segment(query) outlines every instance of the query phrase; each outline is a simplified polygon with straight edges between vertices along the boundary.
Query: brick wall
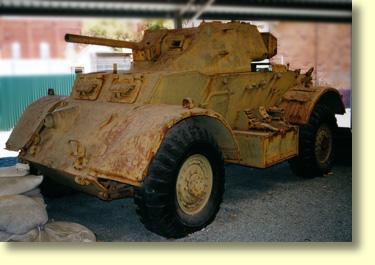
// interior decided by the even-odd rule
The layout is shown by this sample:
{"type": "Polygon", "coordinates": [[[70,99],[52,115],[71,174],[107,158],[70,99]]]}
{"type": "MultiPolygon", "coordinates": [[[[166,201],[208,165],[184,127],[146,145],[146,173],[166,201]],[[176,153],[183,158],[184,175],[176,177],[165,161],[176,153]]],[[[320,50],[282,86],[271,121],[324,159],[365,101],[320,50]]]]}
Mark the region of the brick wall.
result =
{"type": "Polygon", "coordinates": [[[82,26],[81,20],[68,19],[42,18],[44,19],[24,18],[0,18],[0,58],[8,59],[12,58],[12,54],[11,47],[12,43],[16,42],[20,43],[21,53],[21,58],[26,59],[35,59],[40,58],[40,42],[48,43],[50,58],[63,58],[65,54],[66,44],[64,40],[64,35],[66,32],[80,34],[82,26]]]}
{"type": "Polygon", "coordinates": [[[270,23],[270,30],[278,39],[278,54],[271,60],[276,63],[284,62],[284,64],[289,63],[292,69],[299,68],[304,72],[313,66],[315,70],[314,79],[318,85],[330,85],[339,89],[344,98],[345,103],[348,107],[350,101],[351,81],[351,24],[319,23],[283,22],[270,23]]]}

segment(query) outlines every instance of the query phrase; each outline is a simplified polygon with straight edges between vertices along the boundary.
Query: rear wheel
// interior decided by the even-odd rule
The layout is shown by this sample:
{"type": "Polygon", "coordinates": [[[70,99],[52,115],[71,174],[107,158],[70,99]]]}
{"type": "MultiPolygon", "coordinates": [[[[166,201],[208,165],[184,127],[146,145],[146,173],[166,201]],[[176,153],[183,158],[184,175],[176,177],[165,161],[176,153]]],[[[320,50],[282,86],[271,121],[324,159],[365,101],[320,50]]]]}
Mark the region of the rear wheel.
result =
{"type": "Polygon", "coordinates": [[[335,145],[334,138],[337,128],[337,122],[334,113],[325,105],[319,104],[315,106],[308,123],[300,127],[299,138],[299,155],[291,160],[290,161],[290,165],[292,170],[296,175],[307,178],[322,175],[331,171],[335,145]]]}
{"type": "Polygon", "coordinates": [[[142,187],[135,189],[135,195],[134,199],[137,206],[137,212],[146,228],[155,233],[168,238],[179,238],[203,228],[213,221],[219,209],[224,190],[224,170],[222,154],[214,138],[205,130],[195,126],[193,120],[188,120],[179,123],[169,130],[152,162],[142,187]]]}

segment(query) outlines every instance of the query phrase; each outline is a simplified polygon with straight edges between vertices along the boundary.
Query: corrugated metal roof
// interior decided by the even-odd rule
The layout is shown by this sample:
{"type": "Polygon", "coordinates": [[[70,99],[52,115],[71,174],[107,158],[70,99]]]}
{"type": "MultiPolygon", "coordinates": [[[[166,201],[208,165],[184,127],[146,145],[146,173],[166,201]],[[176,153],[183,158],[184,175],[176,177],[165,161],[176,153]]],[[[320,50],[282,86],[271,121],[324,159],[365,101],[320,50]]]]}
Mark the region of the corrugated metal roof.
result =
{"type": "Polygon", "coordinates": [[[62,1],[52,0],[48,1],[36,0],[0,0],[0,15],[43,15],[64,16],[137,17],[174,18],[179,11],[186,8],[187,3],[190,3],[187,11],[183,13],[183,18],[191,18],[205,6],[204,10],[199,18],[204,19],[225,19],[248,20],[309,20],[339,22],[351,22],[352,10],[351,1],[343,0],[264,0],[236,0],[232,1],[226,0],[217,0],[207,7],[207,0],[185,1],[180,0],[160,1],[122,1],[118,0],[104,1],[66,0],[62,1]]]}

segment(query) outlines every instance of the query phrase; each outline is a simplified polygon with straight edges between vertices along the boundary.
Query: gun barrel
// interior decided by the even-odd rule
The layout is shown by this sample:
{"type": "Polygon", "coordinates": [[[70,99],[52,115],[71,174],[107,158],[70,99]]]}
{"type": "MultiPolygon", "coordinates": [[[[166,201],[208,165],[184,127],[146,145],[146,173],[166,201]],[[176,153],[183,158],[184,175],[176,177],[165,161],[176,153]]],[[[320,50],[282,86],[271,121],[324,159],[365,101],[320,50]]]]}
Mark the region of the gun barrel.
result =
{"type": "Polygon", "coordinates": [[[86,36],[82,35],[70,34],[65,34],[65,40],[66,42],[79,43],[106,46],[121,48],[125,48],[136,49],[139,47],[139,44],[135,42],[126,41],[109,39],[103,38],[86,36]]]}

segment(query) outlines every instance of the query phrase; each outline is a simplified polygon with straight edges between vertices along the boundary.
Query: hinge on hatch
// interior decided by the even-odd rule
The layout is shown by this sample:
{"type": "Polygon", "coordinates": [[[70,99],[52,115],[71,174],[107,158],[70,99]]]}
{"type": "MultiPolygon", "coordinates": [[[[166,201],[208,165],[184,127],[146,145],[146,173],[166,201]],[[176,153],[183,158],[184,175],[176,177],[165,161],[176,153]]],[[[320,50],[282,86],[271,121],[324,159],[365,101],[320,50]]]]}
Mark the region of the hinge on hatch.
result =
{"type": "Polygon", "coordinates": [[[121,76],[114,79],[110,89],[111,93],[112,92],[110,100],[112,102],[129,103],[133,103],[136,99],[138,95],[143,82],[143,75],[132,75],[128,76],[121,76]]]}
{"type": "Polygon", "coordinates": [[[101,75],[99,76],[78,76],[74,86],[73,93],[74,98],[77,99],[96,100],[98,96],[102,86],[103,82],[103,76],[101,75]]]}

